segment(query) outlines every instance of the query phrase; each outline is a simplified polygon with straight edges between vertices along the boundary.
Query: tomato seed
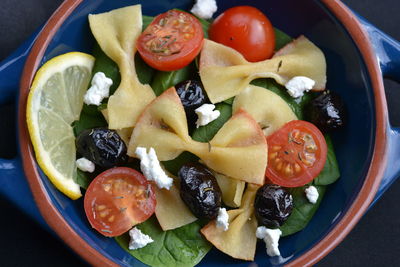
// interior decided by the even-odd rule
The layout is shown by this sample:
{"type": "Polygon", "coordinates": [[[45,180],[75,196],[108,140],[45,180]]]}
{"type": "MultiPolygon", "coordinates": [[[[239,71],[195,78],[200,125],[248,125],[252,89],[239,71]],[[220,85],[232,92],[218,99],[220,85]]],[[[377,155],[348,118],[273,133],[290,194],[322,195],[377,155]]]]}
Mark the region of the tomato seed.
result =
{"type": "Polygon", "coordinates": [[[137,197],[141,195],[143,195],[144,191],[144,189],[142,188],[138,188],[135,193],[136,198],[137,197]]]}
{"type": "Polygon", "coordinates": [[[295,163],[294,166],[295,173],[299,173],[301,170],[301,168],[299,164],[297,163],[295,163]]]}
{"type": "Polygon", "coordinates": [[[99,214],[101,218],[107,217],[106,216],[110,213],[108,212],[110,211],[106,210],[99,213],[99,214]]]}
{"type": "Polygon", "coordinates": [[[109,192],[111,189],[111,184],[106,183],[102,185],[104,191],[109,192]]]}
{"type": "Polygon", "coordinates": [[[193,38],[193,34],[187,33],[185,33],[184,36],[185,40],[189,40],[193,38]]]}
{"type": "Polygon", "coordinates": [[[275,152],[280,150],[281,148],[281,146],[273,146],[271,150],[273,151],[271,152],[275,152]]]}
{"type": "Polygon", "coordinates": [[[276,157],[278,153],[279,152],[274,152],[269,154],[269,158],[272,159],[276,158],[276,157]]]}
{"type": "Polygon", "coordinates": [[[105,205],[97,205],[96,208],[98,211],[104,210],[106,207],[105,205]]]}
{"type": "Polygon", "coordinates": [[[288,163],[284,170],[284,173],[288,176],[292,176],[293,172],[293,170],[291,164],[288,163]]]}
{"type": "Polygon", "coordinates": [[[280,163],[276,164],[276,170],[279,171],[282,169],[283,163],[284,162],[278,162],[280,163]]]}

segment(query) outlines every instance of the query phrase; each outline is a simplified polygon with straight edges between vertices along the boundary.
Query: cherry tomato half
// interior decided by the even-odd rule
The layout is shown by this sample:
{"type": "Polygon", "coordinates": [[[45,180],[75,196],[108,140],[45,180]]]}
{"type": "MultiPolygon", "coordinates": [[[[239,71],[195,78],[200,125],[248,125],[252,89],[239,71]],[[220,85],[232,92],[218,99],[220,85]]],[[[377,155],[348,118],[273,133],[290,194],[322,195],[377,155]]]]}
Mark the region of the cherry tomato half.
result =
{"type": "Polygon", "coordinates": [[[170,10],[165,13],[158,15],[139,37],[137,43],[137,48],[139,53],[147,64],[156,69],[164,71],[170,71],[180,69],[187,65],[197,56],[201,49],[203,43],[204,35],[202,27],[199,21],[193,16],[185,12],[177,10],[170,10]]]}
{"type": "Polygon", "coordinates": [[[259,10],[250,6],[238,6],[229,9],[219,15],[211,25],[209,31],[209,36],[211,40],[233,48],[241,53],[247,61],[254,62],[264,60],[269,58],[272,56],[275,46],[275,35],[273,27],[267,17],[259,10]]]}
{"type": "Polygon", "coordinates": [[[84,207],[86,215],[92,227],[105,236],[111,237],[120,235],[128,231],[133,226],[146,220],[155,212],[156,200],[153,185],[140,173],[133,169],[125,167],[117,167],[105,171],[96,177],[89,186],[86,192],[84,200],[84,207]]]}
{"type": "Polygon", "coordinates": [[[268,149],[268,166],[266,172],[266,177],[273,183],[286,187],[297,187],[302,186],[308,183],[318,176],[325,164],[327,155],[327,145],[323,135],[316,126],[308,122],[299,120],[295,120],[287,123],[271,135],[267,137],[268,149]]]}

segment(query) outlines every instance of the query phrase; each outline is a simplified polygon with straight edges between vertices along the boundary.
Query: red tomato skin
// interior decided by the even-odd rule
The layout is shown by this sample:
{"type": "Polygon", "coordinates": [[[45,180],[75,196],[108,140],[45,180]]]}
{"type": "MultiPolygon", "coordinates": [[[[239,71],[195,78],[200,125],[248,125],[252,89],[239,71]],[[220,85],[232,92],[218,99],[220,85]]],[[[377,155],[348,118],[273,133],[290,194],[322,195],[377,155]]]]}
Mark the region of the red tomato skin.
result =
{"type": "Polygon", "coordinates": [[[163,71],[172,71],[180,69],[186,66],[193,61],[195,57],[199,54],[203,45],[204,33],[201,25],[197,18],[190,14],[179,10],[170,10],[155,17],[153,21],[143,32],[139,37],[137,41],[137,49],[144,61],[150,66],[155,69],[163,71]],[[169,15],[174,16],[179,16],[179,14],[184,14],[188,19],[192,25],[194,29],[194,37],[186,42],[184,41],[182,42],[184,47],[180,53],[173,54],[168,56],[161,56],[154,53],[150,50],[146,44],[146,34],[151,33],[153,26],[159,24],[162,19],[169,15]]]}
{"type": "Polygon", "coordinates": [[[250,6],[237,6],[227,10],[217,17],[215,21],[211,25],[209,31],[209,36],[211,40],[228,46],[238,51],[250,62],[256,62],[270,58],[273,54],[275,46],[275,33],[271,23],[267,17],[259,10],[250,6]]]}
{"type": "Polygon", "coordinates": [[[133,226],[146,220],[154,213],[156,204],[155,192],[152,184],[139,172],[133,169],[125,167],[117,167],[107,170],[100,174],[92,181],[87,189],[84,200],[84,206],[85,212],[91,226],[104,236],[112,237],[121,235],[131,229],[133,226]],[[134,205],[138,203],[143,203],[138,200],[135,194],[139,188],[146,189],[146,199],[140,209],[134,205]],[[115,181],[119,181],[122,186],[117,190],[115,186],[115,181]],[[101,218],[101,212],[108,211],[106,218],[101,218]],[[131,192],[125,191],[128,187],[128,184],[133,185],[131,192]],[[111,192],[107,193],[103,188],[110,187],[111,192]],[[112,222],[107,220],[112,216],[115,216],[112,222]],[[104,206],[100,211],[98,206],[104,206]]]}
{"type": "Polygon", "coordinates": [[[274,133],[267,137],[269,155],[268,160],[268,165],[266,171],[266,179],[272,183],[285,187],[300,187],[310,182],[319,175],[325,165],[327,156],[327,145],[324,136],[316,126],[309,122],[298,120],[294,120],[287,123],[274,133]],[[270,153],[273,152],[273,146],[282,145],[282,140],[286,140],[290,131],[294,129],[298,129],[306,133],[311,134],[318,148],[316,155],[316,160],[314,165],[310,168],[303,166],[297,157],[297,153],[294,153],[294,157],[289,160],[294,163],[296,162],[301,165],[301,172],[299,175],[290,178],[284,177],[273,167],[274,163],[270,157],[270,153]]]}

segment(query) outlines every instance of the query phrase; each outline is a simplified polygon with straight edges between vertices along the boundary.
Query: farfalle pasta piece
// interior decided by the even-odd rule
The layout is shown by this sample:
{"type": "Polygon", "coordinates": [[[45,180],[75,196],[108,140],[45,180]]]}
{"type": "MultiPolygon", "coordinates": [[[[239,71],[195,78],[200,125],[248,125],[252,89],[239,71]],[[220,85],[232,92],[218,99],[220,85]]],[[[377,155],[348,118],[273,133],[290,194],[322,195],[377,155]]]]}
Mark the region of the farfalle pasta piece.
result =
{"type": "Polygon", "coordinates": [[[136,51],[136,41],[142,30],[142,17],[140,4],[114,10],[109,12],[93,15],[89,15],[89,22],[92,33],[103,51],[118,65],[121,76],[121,82],[115,93],[109,98],[107,111],[109,120],[109,128],[114,129],[120,129],[134,126],[138,117],[149,102],[156,97],[149,84],[141,84],[137,76],[134,61],[134,55],[136,51]]]}
{"type": "Polygon", "coordinates": [[[251,261],[254,260],[257,240],[255,233],[257,228],[257,221],[254,214],[254,199],[259,186],[248,184],[247,188],[243,197],[242,204],[239,209],[228,210],[229,220],[229,227],[227,231],[225,231],[221,228],[217,227],[215,220],[209,223],[201,229],[201,232],[209,242],[213,244],[218,249],[234,258],[251,261]]]}
{"type": "Polygon", "coordinates": [[[215,172],[214,171],[214,175],[221,190],[222,194],[222,200],[225,205],[229,207],[235,208],[240,207],[242,201],[242,197],[244,192],[245,186],[245,182],[243,181],[231,178],[219,173],[215,172]]]}
{"type": "Polygon", "coordinates": [[[247,61],[240,53],[233,49],[209,40],[205,40],[201,53],[200,60],[200,76],[205,89],[209,98],[212,103],[217,103],[238,95],[243,90],[248,86],[251,81],[257,78],[272,78],[282,85],[284,85],[292,78],[298,76],[304,76],[316,81],[313,90],[321,90],[325,89],[326,79],[326,62],[322,51],[304,36],[300,37],[287,45],[280,50],[270,59],[253,63],[247,61]]]}
{"type": "Polygon", "coordinates": [[[196,155],[210,168],[215,171],[230,177],[252,183],[263,185],[267,160],[267,144],[263,133],[261,129],[251,116],[243,110],[238,110],[223,126],[209,143],[203,143],[192,140],[188,133],[188,129],[185,112],[175,88],[171,87],[146,107],[139,119],[133,131],[128,148],[128,155],[134,157],[136,147],[154,148],[160,161],[170,160],[175,158],[184,151],[188,151],[196,155]]]}
{"type": "Polygon", "coordinates": [[[171,186],[170,190],[155,188],[156,199],[157,203],[155,211],[155,214],[159,223],[161,227],[164,231],[171,230],[183,226],[192,222],[196,221],[197,219],[191,212],[188,208],[186,204],[182,201],[178,187],[176,185],[176,181],[173,182],[175,183],[171,186]]]}
{"type": "Polygon", "coordinates": [[[280,128],[289,121],[298,119],[297,117],[287,103],[278,95],[271,91],[261,87],[253,85],[248,85],[240,94],[235,97],[232,108],[234,112],[240,109],[245,109],[257,122],[263,130],[264,134],[268,136],[280,128]]]}

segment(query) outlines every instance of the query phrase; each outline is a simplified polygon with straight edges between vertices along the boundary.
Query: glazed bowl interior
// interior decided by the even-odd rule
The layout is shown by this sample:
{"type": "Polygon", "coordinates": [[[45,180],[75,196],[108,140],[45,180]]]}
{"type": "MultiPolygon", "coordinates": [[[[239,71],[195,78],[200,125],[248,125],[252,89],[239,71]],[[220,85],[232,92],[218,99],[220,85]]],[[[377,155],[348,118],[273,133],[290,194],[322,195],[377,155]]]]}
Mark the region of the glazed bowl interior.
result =
{"type": "MultiPolygon", "coordinates": [[[[341,178],[334,184],[329,186],[320,207],[312,220],[304,230],[294,235],[283,238],[280,242],[280,250],[283,257],[267,257],[264,245],[259,244],[255,260],[259,266],[278,265],[295,259],[311,248],[328,233],[341,219],[358,193],[365,178],[371,160],[375,138],[375,123],[373,94],[368,73],[359,51],[345,28],[330,12],[323,4],[316,0],[294,1],[290,0],[270,1],[260,1],[252,0],[245,3],[257,7],[267,14],[274,26],[294,37],[304,34],[323,50],[327,60],[327,75],[328,79],[327,88],[338,92],[344,99],[348,112],[348,122],[345,129],[333,135],[334,145],[341,172],[341,178]]],[[[55,56],[66,52],[75,51],[91,53],[94,41],[89,29],[87,18],[88,13],[98,13],[129,5],[139,3],[139,1],[114,0],[110,1],[102,0],[88,0],[81,3],[66,20],[57,32],[47,48],[43,58],[42,63],[55,56]]],[[[92,230],[85,216],[83,206],[83,200],[72,201],[56,190],[41,171],[39,171],[46,190],[52,203],[79,236],[106,257],[118,264],[140,266],[145,266],[129,255],[112,239],[104,237],[92,230]]],[[[146,15],[155,15],[172,8],[189,9],[194,2],[188,0],[171,0],[169,1],[142,1],[142,13],[146,15]]],[[[249,266],[248,262],[235,260],[213,249],[199,265],[220,266],[224,264],[230,264],[236,266],[249,266]]],[[[218,6],[218,13],[231,6],[241,5],[244,1],[219,1],[218,6]]]]}

